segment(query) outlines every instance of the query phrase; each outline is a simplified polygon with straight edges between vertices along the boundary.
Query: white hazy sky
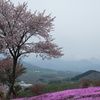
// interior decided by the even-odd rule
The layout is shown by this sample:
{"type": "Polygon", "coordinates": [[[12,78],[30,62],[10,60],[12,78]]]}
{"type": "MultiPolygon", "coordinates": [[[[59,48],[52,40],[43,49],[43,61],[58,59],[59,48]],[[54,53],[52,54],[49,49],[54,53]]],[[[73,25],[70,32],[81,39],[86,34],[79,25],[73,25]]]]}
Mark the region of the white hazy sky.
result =
{"type": "Polygon", "coordinates": [[[28,2],[28,9],[31,9],[32,13],[33,12],[36,10],[40,12],[41,12],[44,10],[46,10],[46,14],[48,14],[52,13],[52,17],[56,16],[56,18],[54,22],[55,26],[55,31],[51,32],[54,38],[56,38],[55,42],[61,47],[63,47],[63,51],[65,55],[63,58],[66,59],[78,59],[96,57],[100,57],[100,0],[11,0],[16,6],[19,1],[19,3],[28,2]]]}

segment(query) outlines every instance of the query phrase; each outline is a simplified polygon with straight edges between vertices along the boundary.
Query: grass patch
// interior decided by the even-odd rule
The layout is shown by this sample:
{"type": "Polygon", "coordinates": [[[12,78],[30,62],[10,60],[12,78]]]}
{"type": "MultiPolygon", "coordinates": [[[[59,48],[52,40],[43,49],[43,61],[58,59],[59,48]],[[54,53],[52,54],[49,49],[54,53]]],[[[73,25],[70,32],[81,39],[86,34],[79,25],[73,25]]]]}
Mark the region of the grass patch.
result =
{"type": "MultiPolygon", "coordinates": [[[[73,83],[69,84],[50,84],[45,86],[42,91],[42,94],[55,92],[60,91],[71,89],[75,89],[79,88],[79,84],[81,83],[73,83]]],[[[35,95],[32,95],[29,89],[23,91],[16,97],[20,98],[25,97],[31,97],[35,95]]]]}

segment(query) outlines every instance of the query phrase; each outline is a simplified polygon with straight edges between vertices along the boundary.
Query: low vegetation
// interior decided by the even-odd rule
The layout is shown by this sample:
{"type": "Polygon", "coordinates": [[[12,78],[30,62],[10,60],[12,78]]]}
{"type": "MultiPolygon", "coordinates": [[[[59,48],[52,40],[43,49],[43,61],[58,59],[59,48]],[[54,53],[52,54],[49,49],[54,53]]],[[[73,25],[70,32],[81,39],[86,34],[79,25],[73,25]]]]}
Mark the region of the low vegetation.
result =
{"type": "MultiPolygon", "coordinates": [[[[100,80],[98,80],[92,81],[88,79],[83,77],[83,78],[76,82],[75,80],[75,82],[73,81],[72,83],[71,78],[67,77],[65,78],[59,78],[59,81],[58,79],[54,80],[50,80],[46,81],[41,78],[39,79],[41,80],[36,83],[32,83],[34,84],[29,88],[24,88],[23,90],[20,86],[20,85],[15,86],[16,96],[16,98],[25,98],[25,97],[29,98],[33,97],[32,98],[36,98],[36,99],[37,100],[38,100],[38,96],[39,97],[43,98],[40,100],[46,100],[48,97],[49,99],[48,95],[53,95],[52,93],[56,94],[55,95],[55,97],[60,93],[62,94],[63,92],[66,93],[65,94],[69,91],[74,91],[72,92],[76,91],[77,88],[77,91],[82,90],[82,88],[86,89],[87,87],[87,89],[91,87],[95,87],[99,88],[100,84],[100,80]],[[45,93],[46,95],[47,93],[47,98],[45,98],[45,93]],[[42,97],[40,96],[37,95],[42,95],[42,97]],[[37,96],[37,99],[36,97],[34,96],[37,96]],[[73,90],[74,89],[76,90],[73,90]],[[65,92],[64,91],[67,91],[65,92]]],[[[68,96],[67,94],[68,98],[65,95],[65,97],[66,98],[60,97],[61,100],[68,99],[71,98],[69,99],[75,100],[73,99],[77,97],[77,94],[74,95],[70,94],[68,96]]],[[[1,98],[3,98],[3,93],[1,90],[0,94],[1,98]]],[[[86,93],[86,99],[88,96],[86,91],[86,93]]],[[[82,98],[82,96],[81,94],[79,98],[82,98]]],[[[23,100],[21,99],[14,99],[17,100],[23,100]]],[[[92,97],[92,95],[88,93],[89,95],[89,96],[91,95],[92,97]]],[[[60,95],[62,96],[64,95],[60,95]]],[[[4,99],[0,99],[2,100],[4,99]]],[[[34,99],[32,99],[34,100],[36,100],[34,99]]],[[[86,100],[88,100],[87,98],[86,100]]],[[[92,100],[91,98],[90,100],[92,100]]],[[[94,94],[94,91],[93,92],[94,94]]]]}
{"type": "Polygon", "coordinates": [[[20,92],[21,93],[16,96],[19,98],[26,97],[30,97],[41,94],[50,93],[60,91],[72,89],[76,89],[79,88],[80,83],[76,83],[66,84],[49,84],[45,85],[43,84],[37,83],[33,85],[30,89],[28,88],[27,87],[24,91],[20,92]]]}
{"type": "MultiPolygon", "coordinates": [[[[19,98],[28,97],[32,97],[38,95],[44,94],[57,92],[57,93],[61,91],[71,90],[75,91],[72,89],[79,89],[92,87],[96,87],[98,86],[99,88],[100,84],[100,80],[95,80],[91,81],[91,80],[87,78],[81,77],[80,81],[74,82],[71,81],[71,78],[66,78],[68,77],[64,78],[60,80],[49,80],[48,82],[40,82],[35,84],[35,82],[33,85],[30,89],[28,88],[23,91],[19,92],[21,93],[16,96],[19,98]],[[45,85],[43,84],[45,83],[45,85]]],[[[69,98],[74,98],[74,96],[71,97],[70,95],[69,98]]],[[[42,78],[41,81],[44,81],[42,78]]],[[[36,100],[38,100],[37,98],[36,100]]],[[[93,72],[94,74],[94,71],[93,72]]]]}
{"type": "Polygon", "coordinates": [[[58,92],[43,94],[44,95],[35,96],[30,98],[26,98],[16,99],[14,100],[23,100],[24,99],[31,100],[29,99],[34,100],[94,100],[94,99],[96,100],[100,100],[100,87],[89,87],[91,88],[77,89],[67,90],[58,92]]]}

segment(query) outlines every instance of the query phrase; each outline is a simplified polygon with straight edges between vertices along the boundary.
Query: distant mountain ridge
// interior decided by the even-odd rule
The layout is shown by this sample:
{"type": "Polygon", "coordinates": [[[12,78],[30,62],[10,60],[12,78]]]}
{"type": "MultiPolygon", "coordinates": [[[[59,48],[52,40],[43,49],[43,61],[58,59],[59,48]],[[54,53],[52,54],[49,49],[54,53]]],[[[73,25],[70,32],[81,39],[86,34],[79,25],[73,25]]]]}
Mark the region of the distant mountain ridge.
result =
{"type": "Polygon", "coordinates": [[[56,71],[54,69],[44,68],[37,66],[34,65],[24,61],[20,62],[24,65],[23,66],[27,68],[27,71],[56,71]]]}
{"type": "Polygon", "coordinates": [[[71,77],[71,81],[78,81],[82,79],[97,80],[100,80],[100,72],[95,70],[91,70],[87,71],[83,73],[72,78],[71,77]]]}
{"type": "Polygon", "coordinates": [[[89,70],[96,70],[100,71],[100,60],[96,59],[92,59],[88,60],[87,59],[77,60],[67,61],[59,59],[48,60],[44,60],[36,59],[38,60],[34,60],[34,62],[30,60],[29,62],[34,65],[38,66],[42,68],[46,68],[58,70],[62,71],[66,71],[81,72],[85,72],[89,70]]]}
{"type": "MultiPolygon", "coordinates": [[[[26,70],[28,71],[26,72],[31,71],[35,71],[48,72],[52,72],[61,73],[65,73],[70,75],[72,72],[72,74],[77,74],[78,76],[78,73],[70,71],[61,71],[53,69],[45,68],[44,68],[37,66],[34,65],[23,61],[22,63],[25,68],[28,68],[26,70]]],[[[74,76],[75,76],[76,75],[74,75],[74,76]]]]}

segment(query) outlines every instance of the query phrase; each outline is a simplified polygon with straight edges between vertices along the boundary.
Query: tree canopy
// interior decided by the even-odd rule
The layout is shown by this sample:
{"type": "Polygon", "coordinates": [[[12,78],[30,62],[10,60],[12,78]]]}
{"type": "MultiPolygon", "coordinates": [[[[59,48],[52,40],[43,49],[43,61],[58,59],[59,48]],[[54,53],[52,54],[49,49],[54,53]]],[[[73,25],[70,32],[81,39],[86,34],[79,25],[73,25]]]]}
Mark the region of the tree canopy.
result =
{"type": "Polygon", "coordinates": [[[52,22],[54,21],[55,17],[53,18],[51,18],[51,15],[45,15],[45,11],[41,12],[43,13],[37,12],[31,13],[31,11],[28,11],[27,8],[27,3],[19,4],[18,6],[14,6],[14,5],[10,0],[6,1],[4,0],[0,0],[0,42],[1,46],[0,46],[2,50],[1,52],[5,54],[10,55],[13,57],[19,57],[25,54],[30,53],[35,53],[43,58],[50,58],[52,57],[57,58],[63,55],[61,52],[61,48],[59,48],[57,44],[52,43],[53,39],[49,32],[53,30],[53,24],[52,22]],[[34,38],[38,38],[39,40],[37,43],[36,41],[35,43],[34,38]],[[31,39],[31,42],[27,41],[30,39],[31,39]]]}

